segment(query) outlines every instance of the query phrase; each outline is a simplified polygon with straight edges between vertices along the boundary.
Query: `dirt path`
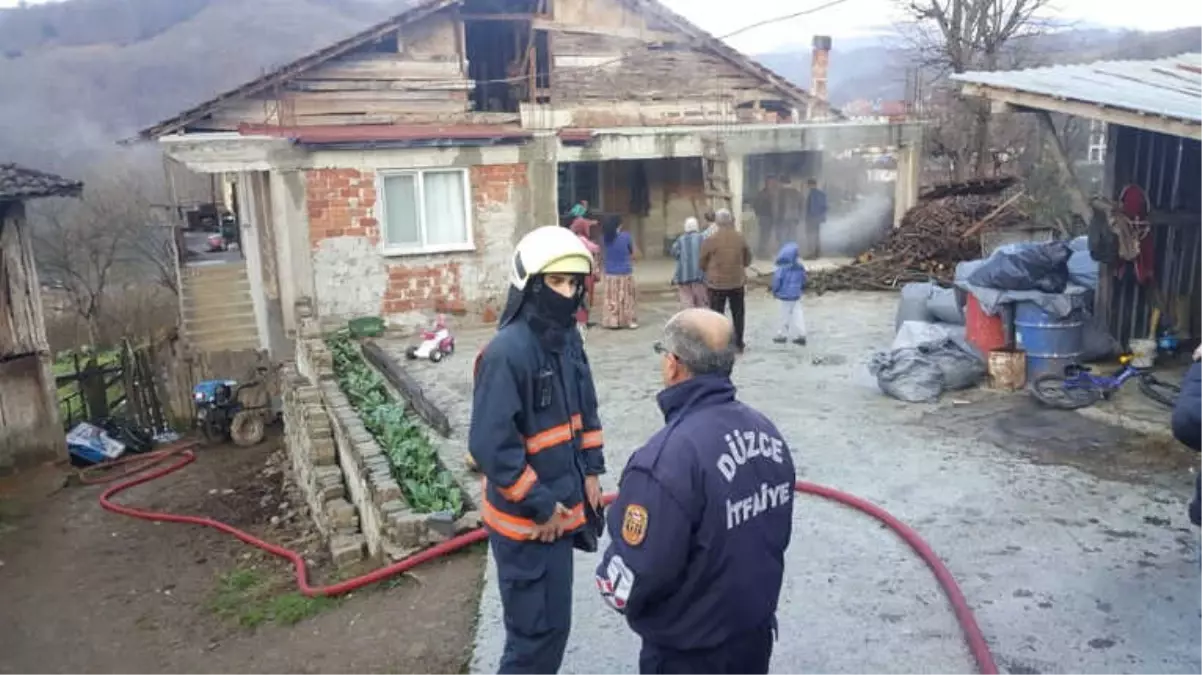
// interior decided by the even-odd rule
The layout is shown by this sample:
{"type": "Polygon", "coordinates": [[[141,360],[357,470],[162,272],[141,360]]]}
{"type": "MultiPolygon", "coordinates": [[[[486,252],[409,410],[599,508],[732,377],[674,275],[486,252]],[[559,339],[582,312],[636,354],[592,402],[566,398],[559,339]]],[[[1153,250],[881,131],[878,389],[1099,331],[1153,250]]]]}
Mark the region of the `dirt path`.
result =
{"type": "MultiPolygon", "coordinates": [[[[215,531],[184,525],[156,524],[109,514],[96,505],[100,487],[63,486],[63,474],[48,469],[0,482],[0,654],[0,672],[462,672],[469,658],[484,557],[481,548],[433,562],[411,574],[335,601],[311,601],[292,592],[286,565],[215,531]]],[[[196,463],[177,473],[121,495],[124,502],[150,508],[215,517],[296,549],[315,545],[300,524],[306,521],[289,505],[278,470],[271,468],[273,442],[253,449],[221,448],[202,451],[196,463]]],[[[331,579],[326,560],[315,552],[305,554],[316,564],[318,578],[331,579]]]]}

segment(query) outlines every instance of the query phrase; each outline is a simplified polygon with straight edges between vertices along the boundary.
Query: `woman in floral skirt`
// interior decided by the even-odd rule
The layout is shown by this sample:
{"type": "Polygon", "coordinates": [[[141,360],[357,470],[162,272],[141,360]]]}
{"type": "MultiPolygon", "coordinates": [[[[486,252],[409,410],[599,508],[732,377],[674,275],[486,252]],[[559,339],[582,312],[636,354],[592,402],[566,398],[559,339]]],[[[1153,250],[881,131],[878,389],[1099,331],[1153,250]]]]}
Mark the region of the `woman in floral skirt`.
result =
{"type": "Polygon", "coordinates": [[[636,311],[636,291],[633,273],[633,260],[638,256],[638,252],[629,233],[623,229],[619,216],[607,216],[603,222],[604,260],[604,272],[603,289],[605,302],[601,325],[606,328],[616,329],[625,328],[637,328],[636,311]]]}

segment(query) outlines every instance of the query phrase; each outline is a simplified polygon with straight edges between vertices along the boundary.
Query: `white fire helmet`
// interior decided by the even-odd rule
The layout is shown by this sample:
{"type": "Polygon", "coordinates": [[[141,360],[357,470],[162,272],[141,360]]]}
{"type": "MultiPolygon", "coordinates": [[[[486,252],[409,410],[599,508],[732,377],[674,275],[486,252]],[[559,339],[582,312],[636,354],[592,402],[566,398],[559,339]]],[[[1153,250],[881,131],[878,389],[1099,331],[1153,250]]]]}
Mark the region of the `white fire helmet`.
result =
{"type": "Polygon", "coordinates": [[[510,284],[519,291],[523,291],[531,277],[540,274],[588,274],[592,272],[593,259],[590,252],[575,234],[566,228],[552,225],[539,227],[525,235],[519,242],[511,262],[510,284]]]}

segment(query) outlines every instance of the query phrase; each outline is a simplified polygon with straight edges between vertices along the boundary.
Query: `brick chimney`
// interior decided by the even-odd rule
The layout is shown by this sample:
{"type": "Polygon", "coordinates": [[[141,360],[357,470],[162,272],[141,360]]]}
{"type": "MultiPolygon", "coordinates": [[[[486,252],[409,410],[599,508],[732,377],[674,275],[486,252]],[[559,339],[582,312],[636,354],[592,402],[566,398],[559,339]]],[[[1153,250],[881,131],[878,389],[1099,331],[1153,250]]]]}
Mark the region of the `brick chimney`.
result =
{"type": "MultiPolygon", "coordinates": [[[[828,68],[832,41],[830,36],[814,36],[812,44],[811,94],[817,101],[828,102],[828,68]]],[[[814,118],[818,112],[811,106],[809,117],[814,118]]]]}

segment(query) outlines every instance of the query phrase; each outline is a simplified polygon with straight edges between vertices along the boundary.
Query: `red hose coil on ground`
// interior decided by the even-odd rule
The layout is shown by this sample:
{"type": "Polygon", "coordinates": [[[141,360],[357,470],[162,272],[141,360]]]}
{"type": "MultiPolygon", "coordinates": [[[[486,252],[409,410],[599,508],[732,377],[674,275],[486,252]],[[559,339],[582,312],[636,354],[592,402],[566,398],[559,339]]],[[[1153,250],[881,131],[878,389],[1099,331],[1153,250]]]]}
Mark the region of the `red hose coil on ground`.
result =
{"type": "MultiPolygon", "coordinates": [[[[120,473],[90,479],[85,470],[80,476],[84,484],[107,483],[127,477],[132,477],[109,487],[99,496],[100,505],[108,511],[148,521],[182,523],[206,526],[219,530],[281,558],[292,561],[299,591],[306,596],[337,596],[386,579],[409,570],[433,559],[486,539],[487,535],[483,528],[476,529],[364,575],[327,586],[316,587],[309,585],[304,559],[297,553],[262,540],[227,524],[205,517],[181,515],[142,510],[112,502],[112,497],[130,488],[153,481],[181,469],[195,460],[194,442],[150,453],[126,458],[97,467],[105,470],[126,465],[131,467],[120,473]],[[177,461],[151,471],[146,471],[173,456],[178,456],[177,461]]],[[[799,481],[794,485],[797,492],[815,495],[847,505],[874,517],[887,525],[907,543],[930,568],[947,597],[962,628],[970,651],[983,675],[996,675],[998,670],[984,637],[960,588],[945,565],[915,531],[878,506],[858,497],[816,484],[799,481]]],[[[606,495],[607,504],[617,495],[606,495]]]]}

